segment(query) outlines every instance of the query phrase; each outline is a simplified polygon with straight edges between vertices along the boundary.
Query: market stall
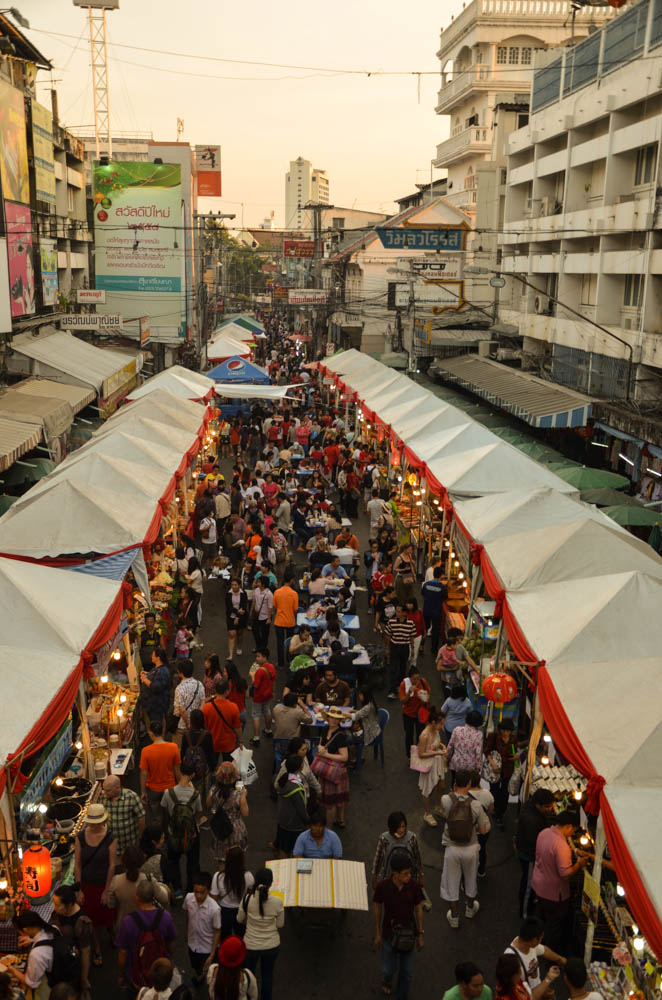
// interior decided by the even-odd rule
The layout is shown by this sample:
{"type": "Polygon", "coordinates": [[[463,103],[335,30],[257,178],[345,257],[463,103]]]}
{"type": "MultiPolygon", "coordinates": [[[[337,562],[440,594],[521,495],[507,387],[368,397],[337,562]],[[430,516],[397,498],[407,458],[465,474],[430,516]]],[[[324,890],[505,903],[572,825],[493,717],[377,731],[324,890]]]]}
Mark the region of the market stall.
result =
{"type": "Polygon", "coordinates": [[[127,397],[127,401],[135,401],[151,394],[158,389],[163,389],[173,395],[189,400],[198,402],[212,399],[214,392],[214,383],[208,377],[180,366],[176,365],[148,379],[140,386],[131,392],[127,397]]]}

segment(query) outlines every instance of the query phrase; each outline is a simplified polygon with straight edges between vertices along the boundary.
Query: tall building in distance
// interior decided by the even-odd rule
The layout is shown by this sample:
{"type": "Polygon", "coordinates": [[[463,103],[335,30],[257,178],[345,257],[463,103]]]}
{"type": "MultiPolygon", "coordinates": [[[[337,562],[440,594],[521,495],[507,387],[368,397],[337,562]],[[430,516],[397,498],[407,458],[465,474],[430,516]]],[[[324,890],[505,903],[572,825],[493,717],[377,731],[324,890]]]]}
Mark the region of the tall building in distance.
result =
{"type": "Polygon", "coordinates": [[[310,213],[305,211],[304,207],[308,202],[329,204],[329,182],[326,171],[313,167],[312,163],[299,156],[295,161],[291,161],[289,170],[286,175],[285,188],[285,228],[289,230],[303,230],[309,227],[309,217],[310,213]]]}
{"type": "MultiPolygon", "coordinates": [[[[501,0],[473,0],[441,32],[438,56],[441,66],[441,88],[438,93],[436,113],[449,119],[451,135],[437,146],[434,166],[448,170],[447,200],[473,217],[476,210],[476,168],[478,163],[491,160],[493,155],[492,134],[497,95],[502,102],[507,95],[513,104],[528,103],[535,55],[537,50],[577,43],[614,14],[612,7],[579,6],[569,18],[567,4],[557,0],[542,5],[540,0],[518,0],[514,3],[506,3],[501,0]]],[[[514,127],[523,127],[528,119],[528,112],[522,111],[514,127]]]]}

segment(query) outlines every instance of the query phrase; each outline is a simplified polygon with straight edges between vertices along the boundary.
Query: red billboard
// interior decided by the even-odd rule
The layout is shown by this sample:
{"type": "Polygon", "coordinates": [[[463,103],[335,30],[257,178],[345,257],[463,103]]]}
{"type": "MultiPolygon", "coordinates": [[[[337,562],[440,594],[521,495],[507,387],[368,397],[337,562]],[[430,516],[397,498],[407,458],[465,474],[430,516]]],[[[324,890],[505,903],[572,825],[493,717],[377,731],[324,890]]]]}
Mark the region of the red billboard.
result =
{"type": "Polygon", "coordinates": [[[284,241],[283,245],[285,258],[314,258],[314,241],[301,241],[293,240],[291,241],[284,241]]]}

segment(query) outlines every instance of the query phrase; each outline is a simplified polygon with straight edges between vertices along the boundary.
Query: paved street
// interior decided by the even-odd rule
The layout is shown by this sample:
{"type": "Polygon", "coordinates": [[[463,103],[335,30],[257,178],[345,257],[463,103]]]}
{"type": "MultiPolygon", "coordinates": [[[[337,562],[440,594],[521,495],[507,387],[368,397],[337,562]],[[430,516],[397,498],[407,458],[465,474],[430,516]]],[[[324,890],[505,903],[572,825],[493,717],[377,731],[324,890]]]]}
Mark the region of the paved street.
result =
{"type": "MultiPolygon", "coordinates": [[[[378,703],[388,708],[391,717],[385,733],[385,770],[368,753],[360,775],[351,774],[351,799],[346,813],[347,827],[341,834],[346,859],[365,861],[368,878],[377,837],[386,827],[387,814],[394,809],[404,809],[411,827],[419,837],[425,869],[426,887],[434,909],[425,916],[426,942],[424,951],[416,956],[412,996],[438,997],[454,983],[453,968],[458,961],[472,959],[484,969],[487,983],[493,983],[494,964],[501,948],[512,939],[517,929],[517,887],[520,870],[513,856],[514,810],[512,806],[504,831],[492,830],[488,847],[488,875],[479,882],[481,911],[473,921],[462,920],[459,932],[450,929],[445,918],[446,907],[439,898],[441,864],[440,831],[425,826],[416,773],[409,770],[405,759],[401,714],[397,702],[386,701],[386,690],[378,692],[378,703]]],[[[296,995],[303,997],[381,996],[378,955],[372,950],[373,930],[372,913],[350,913],[339,922],[334,934],[305,927],[288,909],[275,980],[275,1000],[291,996],[291,982],[296,981],[296,995]]],[[[271,744],[264,738],[255,753],[260,779],[248,789],[250,815],[247,822],[249,834],[248,867],[255,872],[272,854],[268,845],[276,832],[276,809],[267,792],[271,767],[271,744]]],[[[205,650],[195,655],[196,676],[202,676],[204,653],[217,651],[223,658],[227,648],[223,603],[224,585],[215,579],[206,583],[202,635],[205,650]]],[[[361,619],[360,639],[365,645],[376,640],[365,591],[358,594],[358,609],[361,619]]],[[[422,657],[422,668],[435,694],[440,690],[431,655],[422,657]]],[[[252,637],[247,632],[242,656],[236,658],[244,675],[252,662],[252,637]]],[[[368,538],[367,520],[363,513],[355,527],[363,552],[368,538]]],[[[203,837],[202,861],[209,871],[214,870],[207,832],[203,837]]],[[[102,984],[96,976],[100,996],[115,996],[115,992],[104,975],[102,984]]],[[[186,967],[185,941],[179,941],[176,953],[180,967],[186,967]]],[[[175,921],[183,931],[181,911],[174,907],[175,921]]],[[[303,553],[294,553],[298,565],[304,566],[303,553]]],[[[270,646],[275,661],[275,641],[272,630],[270,646]]],[[[361,568],[359,584],[365,583],[361,568]]]]}

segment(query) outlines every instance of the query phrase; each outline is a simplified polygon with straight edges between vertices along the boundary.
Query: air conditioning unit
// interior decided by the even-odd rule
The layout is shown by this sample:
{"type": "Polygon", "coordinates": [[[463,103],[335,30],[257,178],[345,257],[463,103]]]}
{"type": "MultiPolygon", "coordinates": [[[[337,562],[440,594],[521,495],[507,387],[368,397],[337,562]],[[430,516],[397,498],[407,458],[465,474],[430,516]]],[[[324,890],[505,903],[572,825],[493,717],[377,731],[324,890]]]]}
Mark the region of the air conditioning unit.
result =
{"type": "Polygon", "coordinates": [[[544,295],[537,295],[534,300],[534,309],[537,314],[545,314],[545,315],[549,313],[549,298],[544,295]]]}

